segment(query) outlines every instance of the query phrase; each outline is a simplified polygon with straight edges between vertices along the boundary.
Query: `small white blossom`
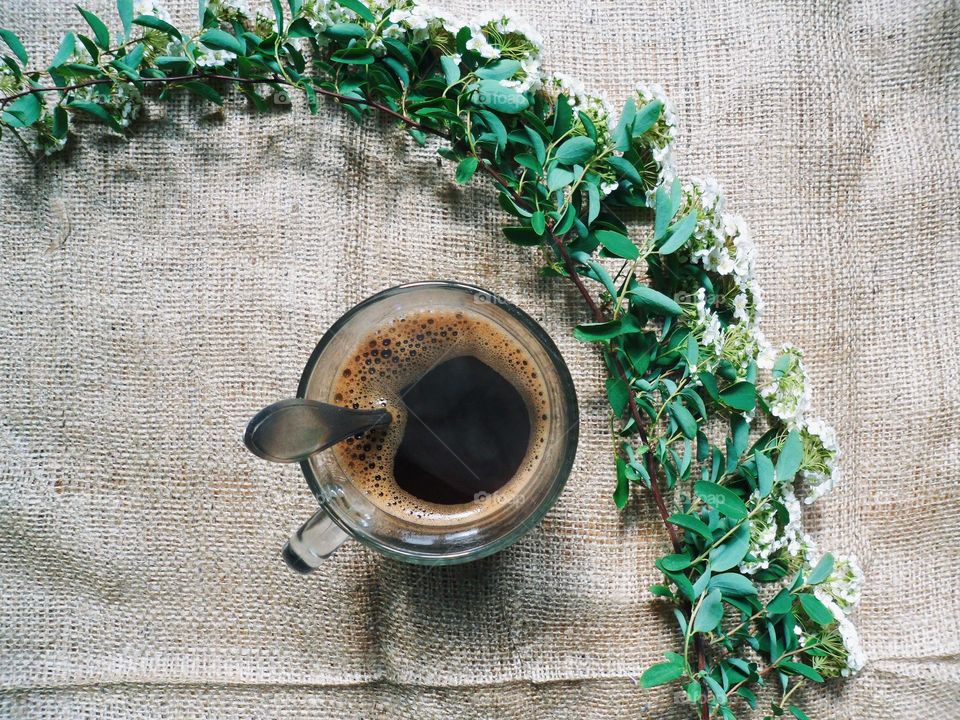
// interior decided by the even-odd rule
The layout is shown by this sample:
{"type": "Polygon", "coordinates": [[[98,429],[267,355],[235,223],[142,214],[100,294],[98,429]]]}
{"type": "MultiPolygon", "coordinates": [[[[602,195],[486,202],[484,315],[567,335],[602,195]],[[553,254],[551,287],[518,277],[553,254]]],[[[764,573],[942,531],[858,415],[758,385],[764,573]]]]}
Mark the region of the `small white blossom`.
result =
{"type": "Polygon", "coordinates": [[[838,461],[841,454],[835,430],[824,421],[818,418],[806,418],[796,425],[800,431],[804,449],[804,455],[800,470],[800,475],[804,482],[805,492],[804,503],[809,504],[832,490],[840,480],[841,472],[838,461]]]}
{"type": "Polygon", "coordinates": [[[772,371],[772,379],[761,390],[761,394],[769,406],[771,414],[786,422],[799,423],[810,404],[810,398],[806,373],[802,361],[802,351],[790,345],[785,345],[781,349],[772,371]]]}
{"type": "Polygon", "coordinates": [[[831,612],[837,623],[836,629],[840,636],[846,656],[845,666],[840,671],[840,676],[847,677],[858,672],[865,666],[868,659],[855,627],[840,607],[830,599],[821,597],[821,601],[831,612]]]}
{"type": "MultiPolygon", "coordinates": [[[[805,549],[813,542],[803,531],[801,506],[795,495],[792,484],[785,484],[778,489],[775,496],[787,511],[788,519],[786,524],[781,527],[778,522],[776,508],[770,503],[752,518],[750,525],[751,533],[748,555],[753,558],[740,563],[739,568],[742,573],[751,575],[762,569],[769,567],[770,563],[784,552],[793,557],[801,556],[805,549]]],[[[755,490],[748,504],[755,508],[762,500],[755,490]]]]}
{"type": "Polygon", "coordinates": [[[467,50],[471,50],[477,52],[483,57],[489,59],[500,58],[500,51],[488,42],[486,38],[481,32],[474,35],[466,42],[465,46],[467,50]]]}
{"type": "Polygon", "coordinates": [[[748,305],[748,297],[746,293],[740,292],[734,299],[733,305],[734,311],[734,317],[741,322],[749,322],[748,305]]]}
{"type": "Polygon", "coordinates": [[[221,67],[236,59],[236,54],[227,50],[211,48],[198,41],[195,59],[198,67],[213,68],[221,67]]]}
{"type": "Polygon", "coordinates": [[[155,0],[135,0],[133,7],[133,15],[135,18],[143,15],[155,17],[166,22],[171,22],[171,17],[168,11],[162,3],[155,0]]]}
{"type": "MultiPolygon", "coordinates": [[[[859,604],[864,580],[864,576],[856,555],[844,555],[836,554],[830,575],[822,582],[815,587],[814,593],[824,604],[829,600],[836,604],[846,614],[851,614],[859,604]]],[[[806,558],[805,567],[808,573],[818,563],[821,557],[815,549],[811,549],[806,558]]]]}

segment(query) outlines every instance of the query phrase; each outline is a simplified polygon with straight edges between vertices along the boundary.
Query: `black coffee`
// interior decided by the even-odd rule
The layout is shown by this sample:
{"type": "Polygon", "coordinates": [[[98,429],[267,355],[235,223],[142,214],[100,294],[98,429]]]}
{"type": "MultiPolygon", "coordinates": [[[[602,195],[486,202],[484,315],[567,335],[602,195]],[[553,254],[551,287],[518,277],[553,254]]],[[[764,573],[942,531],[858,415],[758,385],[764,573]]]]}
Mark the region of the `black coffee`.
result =
{"type": "Polygon", "coordinates": [[[358,408],[387,407],[395,420],[388,426],[342,442],[332,448],[341,467],[374,504],[392,514],[426,523],[447,524],[473,521],[519,495],[534,472],[545,445],[549,421],[545,385],[534,360],[510,334],[481,315],[470,312],[424,311],[393,320],[370,331],[340,368],[329,399],[335,403],[358,408]]]}
{"type": "Polygon", "coordinates": [[[530,436],[530,419],[526,403],[518,390],[506,379],[476,357],[464,356],[442,362],[402,391],[401,400],[409,415],[393,464],[394,479],[401,488],[420,499],[439,504],[467,503],[476,499],[479,493],[493,493],[513,478],[527,452],[530,436]]]}

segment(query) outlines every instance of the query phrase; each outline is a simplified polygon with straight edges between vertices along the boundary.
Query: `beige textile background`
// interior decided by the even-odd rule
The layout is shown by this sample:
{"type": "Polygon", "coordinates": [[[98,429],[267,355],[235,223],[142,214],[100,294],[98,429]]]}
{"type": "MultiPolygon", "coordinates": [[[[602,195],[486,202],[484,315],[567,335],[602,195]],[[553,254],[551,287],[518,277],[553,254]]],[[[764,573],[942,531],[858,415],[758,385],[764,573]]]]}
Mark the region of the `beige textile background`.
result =
{"type": "MultiPolygon", "coordinates": [[[[692,714],[670,691],[640,691],[631,679],[678,642],[667,618],[646,590],[665,542],[647,497],[636,498],[624,514],[615,511],[600,363],[568,334],[585,313],[569,287],[535,278],[531,253],[497,238],[503,217],[489,188],[454,186],[451,169],[383,123],[358,126],[327,104],[316,119],[301,109],[255,116],[234,100],[223,115],[197,99],[152,106],[128,141],[89,130],[74,151],[34,168],[10,140],[0,150],[0,713],[15,717],[686,718],[692,714]],[[294,392],[302,365],[322,332],[348,306],[385,286],[425,278],[450,278],[482,284],[522,305],[555,337],[576,377],[583,418],[579,456],[567,490],[541,527],[508,551],[469,566],[430,570],[390,562],[352,543],[308,579],[287,572],[277,553],[286,536],[315,506],[296,469],[258,462],[241,448],[242,428],[256,408],[294,392]]],[[[818,411],[839,429],[846,479],[807,522],[826,546],[860,554],[868,580],[857,621],[872,662],[860,677],[803,696],[812,718],[960,718],[960,590],[960,439],[957,296],[960,289],[959,14],[956,2],[661,1],[542,3],[524,0],[515,6],[543,30],[548,67],[578,75],[620,102],[638,79],[663,83],[679,105],[681,168],[687,174],[714,173],[755,230],[767,303],[767,336],[805,348],[818,411]]],[[[37,58],[50,59],[62,30],[82,26],[70,2],[2,0],[0,24],[20,32],[37,58]]],[[[170,4],[179,22],[193,22],[196,2],[170,4]]],[[[86,5],[112,17],[112,1],[90,0],[86,5]]],[[[468,14],[487,5],[457,1],[449,7],[468,14]]]]}

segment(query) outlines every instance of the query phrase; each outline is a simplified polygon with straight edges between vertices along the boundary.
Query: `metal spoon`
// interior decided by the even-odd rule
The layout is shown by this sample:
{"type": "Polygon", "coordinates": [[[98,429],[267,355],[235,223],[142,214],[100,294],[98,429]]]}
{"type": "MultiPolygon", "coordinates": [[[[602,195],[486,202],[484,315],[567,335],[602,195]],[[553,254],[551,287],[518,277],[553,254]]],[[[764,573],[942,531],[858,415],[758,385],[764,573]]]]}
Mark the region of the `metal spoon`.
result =
{"type": "Polygon", "coordinates": [[[256,414],[248,424],[244,437],[245,446],[257,456],[270,461],[281,463],[290,463],[305,460],[311,455],[351,436],[364,433],[375,427],[388,425],[392,419],[388,410],[358,410],[300,398],[293,398],[271,404],[256,414]]]}

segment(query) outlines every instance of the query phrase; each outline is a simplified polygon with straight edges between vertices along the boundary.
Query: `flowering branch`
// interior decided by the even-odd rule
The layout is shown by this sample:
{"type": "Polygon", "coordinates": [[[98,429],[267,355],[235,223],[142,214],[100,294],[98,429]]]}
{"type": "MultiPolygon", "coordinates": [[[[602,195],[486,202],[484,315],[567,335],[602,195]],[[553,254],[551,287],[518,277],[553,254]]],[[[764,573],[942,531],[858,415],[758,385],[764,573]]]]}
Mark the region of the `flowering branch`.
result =
{"type": "Polygon", "coordinates": [[[734,699],[754,707],[767,678],[776,674],[782,688],[773,714],[806,717],[791,701],[800,686],[859,671],[866,660],[849,617],[859,601],[862,574],[854,557],[820,553],[802,527],[802,506],[829,492],[837,480],[839,451],[833,429],[809,414],[809,390],[800,350],[771,347],[759,328],[762,305],[754,274],[755,251],[746,222],[726,211],[724,197],[712,180],[677,179],[672,157],[676,121],[672,105],[658,87],[639,86],[619,111],[568,75],[541,72],[541,40],[534,30],[513,16],[490,12],[465,23],[406,0],[291,0],[273,3],[273,16],[250,12],[240,0],[201,2],[200,28],[190,34],[174,27],[156,0],[119,0],[120,34],[113,34],[99,17],[82,9],[89,33],[68,33],[45,71],[30,70],[26,50],[13,32],[0,29],[0,36],[12,54],[0,57],[0,125],[35,152],[48,155],[65,147],[80,117],[122,132],[138,117],[146,93],[187,91],[219,105],[224,101],[215,84],[235,86],[258,111],[298,95],[313,114],[319,112],[318,97],[330,97],[358,121],[375,111],[399,121],[420,145],[429,134],[445,141],[438,154],[457,163],[456,182],[467,184],[478,170],[492,180],[511,222],[503,234],[514,244],[541,248],[547,261],[540,274],[567,278],[585,301],[591,320],[574,328],[576,339],[596,344],[606,364],[617,479],[612,499],[623,509],[634,486],[649,490],[669,538],[670,552],[655,562],[664,582],[650,589],[675,609],[683,653],[670,652],[640,677],[644,688],[678,680],[701,720],[735,718],[734,699]],[[653,229],[635,238],[619,214],[633,208],[652,213],[653,229]],[[614,279],[607,269],[612,258],[625,263],[614,279]]]}

